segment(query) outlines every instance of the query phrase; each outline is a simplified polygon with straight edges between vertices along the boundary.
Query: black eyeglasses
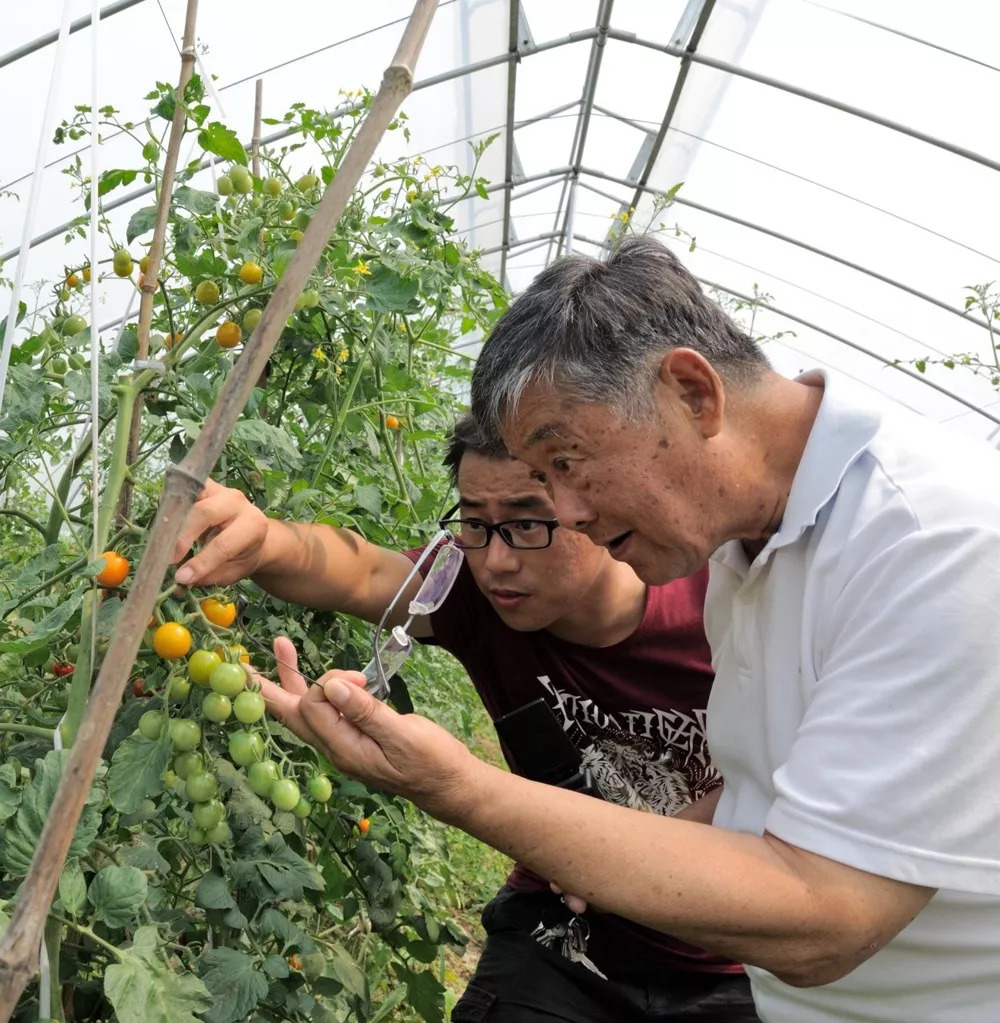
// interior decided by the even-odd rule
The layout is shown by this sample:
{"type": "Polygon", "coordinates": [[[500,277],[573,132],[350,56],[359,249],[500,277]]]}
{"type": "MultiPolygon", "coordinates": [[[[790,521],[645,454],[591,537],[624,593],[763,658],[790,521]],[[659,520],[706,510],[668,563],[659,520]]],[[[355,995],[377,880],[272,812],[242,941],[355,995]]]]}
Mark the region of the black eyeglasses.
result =
{"type": "Polygon", "coordinates": [[[534,550],[547,548],[551,544],[553,531],[560,524],[554,519],[519,518],[491,524],[475,518],[455,518],[451,517],[460,509],[460,504],[456,504],[439,523],[440,528],[452,536],[456,545],[463,549],[481,549],[489,546],[495,531],[504,543],[514,549],[534,550]]]}

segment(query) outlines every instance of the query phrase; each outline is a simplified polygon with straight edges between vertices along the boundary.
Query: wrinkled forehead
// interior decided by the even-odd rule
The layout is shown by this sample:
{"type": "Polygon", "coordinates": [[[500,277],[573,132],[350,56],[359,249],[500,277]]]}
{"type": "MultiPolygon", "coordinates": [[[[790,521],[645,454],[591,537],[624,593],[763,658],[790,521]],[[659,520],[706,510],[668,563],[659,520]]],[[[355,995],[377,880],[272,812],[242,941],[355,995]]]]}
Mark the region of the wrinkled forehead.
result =
{"type": "Polygon", "coordinates": [[[549,441],[562,439],[580,432],[582,420],[592,418],[581,416],[584,410],[592,412],[594,407],[569,396],[552,387],[533,385],[525,390],[516,405],[506,410],[500,422],[501,435],[509,451],[530,463],[532,455],[537,453],[549,441]]]}
{"type": "Polygon", "coordinates": [[[492,457],[467,451],[463,456],[458,470],[458,487],[460,500],[463,506],[494,505],[526,510],[535,514],[550,513],[552,509],[551,502],[544,487],[532,473],[531,467],[515,457],[492,457]]]}

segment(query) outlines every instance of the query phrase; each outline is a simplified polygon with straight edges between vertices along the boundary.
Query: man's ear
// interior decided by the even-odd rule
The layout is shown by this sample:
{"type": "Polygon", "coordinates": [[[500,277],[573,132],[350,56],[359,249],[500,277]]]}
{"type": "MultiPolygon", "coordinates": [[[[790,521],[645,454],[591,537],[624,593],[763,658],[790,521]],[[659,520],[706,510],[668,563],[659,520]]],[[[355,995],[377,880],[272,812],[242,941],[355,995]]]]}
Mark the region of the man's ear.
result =
{"type": "Polygon", "coordinates": [[[679,406],[680,414],[693,424],[705,440],[715,436],[721,431],[724,419],[725,393],[723,382],[711,364],[700,353],[688,348],[676,348],[668,351],[661,360],[658,371],[658,381],[668,397],[679,406]]]}

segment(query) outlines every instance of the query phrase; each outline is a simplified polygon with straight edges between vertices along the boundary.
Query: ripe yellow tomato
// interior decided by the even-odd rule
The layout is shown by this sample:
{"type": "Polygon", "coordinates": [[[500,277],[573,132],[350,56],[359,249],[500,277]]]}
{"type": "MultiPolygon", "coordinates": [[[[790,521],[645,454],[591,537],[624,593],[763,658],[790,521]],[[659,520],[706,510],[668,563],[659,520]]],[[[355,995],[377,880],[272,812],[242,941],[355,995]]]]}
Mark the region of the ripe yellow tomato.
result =
{"type": "Polygon", "coordinates": [[[161,625],[156,629],[153,639],[153,648],[158,655],[167,660],[173,660],[178,659],[186,655],[190,649],[192,642],[190,633],[186,627],[177,622],[169,622],[161,625]]]}
{"type": "Polygon", "coordinates": [[[127,576],[129,571],[129,561],[115,551],[106,551],[101,556],[104,561],[104,567],[95,577],[97,583],[102,587],[113,588],[120,586],[127,576]]]}
{"type": "Polygon", "coordinates": [[[253,261],[246,261],[241,266],[238,272],[239,279],[245,284],[250,285],[255,285],[261,283],[263,276],[263,271],[260,265],[253,261]]]}
{"type": "Polygon", "coordinates": [[[236,608],[235,603],[231,602],[224,603],[214,598],[208,598],[200,602],[200,608],[207,619],[213,624],[220,627],[227,628],[232,625],[236,617],[236,608]]]}
{"type": "Polygon", "coordinates": [[[231,348],[239,344],[242,339],[242,332],[238,323],[227,319],[218,329],[216,335],[217,344],[224,348],[231,348]]]}
{"type": "Polygon", "coordinates": [[[203,280],[196,286],[194,296],[196,301],[201,304],[207,306],[214,305],[220,300],[220,288],[216,282],[209,280],[203,280]]]}

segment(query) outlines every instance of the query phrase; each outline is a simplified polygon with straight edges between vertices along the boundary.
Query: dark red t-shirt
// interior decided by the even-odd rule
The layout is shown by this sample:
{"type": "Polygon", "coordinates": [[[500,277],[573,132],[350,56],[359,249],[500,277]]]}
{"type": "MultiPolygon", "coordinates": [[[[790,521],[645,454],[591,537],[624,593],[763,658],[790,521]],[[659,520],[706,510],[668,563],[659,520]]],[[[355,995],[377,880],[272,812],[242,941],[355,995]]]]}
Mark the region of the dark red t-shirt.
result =
{"type": "MultiPolygon", "coordinates": [[[[425,641],[447,649],[464,665],[492,720],[543,697],[589,767],[606,800],[631,807],[670,816],[722,783],[710,761],[705,736],[706,705],[713,676],[702,619],[707,573],[648,589],[644,616],[638,628],[626,640],[609,647],[589,647],[559,639],[547,631],[519,632],[505,625],[479,589],[466,563],[443,607],[431,616],[434,637],[425,641]]],[[[740,971],[739,965],[612,914],[602,914],[602,923],[619,933],[623,955],[629,946],[669,968],[719,972],[740,971]]],[[[515,888],[548,891],[548,882],[518,864],[507,881],[515,888]]],[[[510,768],[517,773],[517,765],[504,749],[510,768]]],[[[406,552],[415,562],[421,550],[406,552]]]]}

